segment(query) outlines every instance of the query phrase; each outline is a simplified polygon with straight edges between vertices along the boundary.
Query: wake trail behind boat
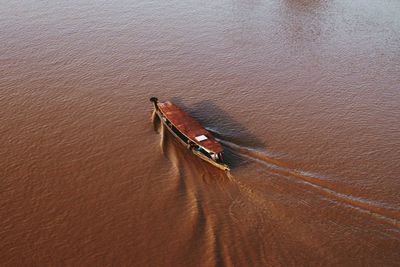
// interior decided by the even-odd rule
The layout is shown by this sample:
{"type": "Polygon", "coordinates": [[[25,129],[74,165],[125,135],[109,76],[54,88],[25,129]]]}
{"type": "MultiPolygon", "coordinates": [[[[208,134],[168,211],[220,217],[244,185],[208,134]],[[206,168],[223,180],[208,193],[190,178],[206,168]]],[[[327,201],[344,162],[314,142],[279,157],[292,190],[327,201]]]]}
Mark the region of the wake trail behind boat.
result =
{"type": "MultiPolygon", "coordinates": [[[[337,191],[334,187],[338,187],[333,182],[321,179],[322,176],[315,175],[291,168],[289,165],[274,158],[266,154],[265,152],[249,147],[242,146],[233,142],[225,140],[221,134],[215,131],[209,129],[226,148],[228,148],[230,152],[244,158],[249,161],[252,161],[268,169],[268,170],[279,174],[287,179],[300,179],[303,184],[316,191],[320,194],[328,197],[356,211],[371,217],[377,220],[382,221],[395,227],[400,229],[400,212],[397,208],[392,207],[388,204],[364,198],[354,196],[337,191]]],[[[232,180],[234,175],[229,175],[232,180]]]]}
{"type": "MultiPolygon", "coordinates": [[[[275,257],[282,262],[290,258],[298,242],[321,244],[327,241],[320,240],[316,231],[323,236],[328,233],[327,229],[335,229],[336,233],[332,238],[349,229],[355,229],[354,233],[365,235],[363,228],[346,224],[342,220],[356,211],[364,216],[356,216],[367,224],[380,224],[379,236],[399,232],[396,228],[388,228],[387,224],[396,225],[397,220],[386,216],[384,212],[378,213],[368,206],[363,207],[368,200],[363,199],[352,201],[351,196],[332,189],[332,184],[318,176],[296,170],[289,165],[264,151],[232,141],[219,134],[217,138],[225,148],[228,163],[232,155],[248,163],[233,165],[233,171],[226,173],[213,167],[196,157],[171,134],[163,123],[154,126],[160,135],[160,144],[162,153],[169,162],[168,176],[164,181],[165,185],[163,190],[168,191],[165,201],[172,201],[174,210],[180,210],[174,217],[174,222],[179,223],[179,232],[185,232],[185,241],[188,247],[196,251],[196,255],[203,255],[201,259],[207,266],[217,262],[230,266],[233,258],[244,266],[248,266],[247,258],[259,258],[262,266],[270,265],[270,252],[275,250],[275,257]],[[327,226],[317,230],[310,226],[310,220],[327,226]],[[260,165],[249,172],[255,175],[246,177],[246,164],[251,166],[260,165]],[[228,247],[223,244],[244,244],[245,249],[238,251],[236,246],[228,247]],[[297,242],[287,241],[289,236],[297,242]],[[321,214],[316,214],[322,206],[321,214]],[[333,201],[337,204],[332,208],[333,201]],[[306,236],[308,241],[303,241],[306,236]]],[[[370,246],[376,245],[372,240],[370,246]]]]}
{"type": "Polygon", "coordinates": [[[160,131],[160,127],[161,121],[155,110],[153,110],[152,115],[152,120],[153,126],[155,131],[158,132],[160,131]]]}
{"type": "MultiPolygon", "coordinates": [[[[215,262],[225,262],[229,265],[231,253],[225,250],[222,244],[232,242],[230,241],[222,242],[220,239],[231,238],[230,234],[226,237],[220,233],[221,228],[218,222],[226,220],[230,221],[230,217],[226,218],[225,213],[226,209],[218,209],[219,205],[224,205],[230,207],[232,199],[232,195],[236,194],[229,188],[237,186],[226,178],[226,173],[209,165],[193,155],[190,150],[180,144],[163,123],[155,126],[160,135],[160,143],[164,156],[170,161],[172,166],[169,178],[171,194],[171,198],[176,198],[177,205],[182,212],[186,216],[184,221],[180,223],[180,229],[186,229],[187,237],[191,243],[195,239],[196,249],[202,249],[203,260],[208,266],[215,262]]],[[[244,260],[249,256],[243,256],[244,260]]]]}

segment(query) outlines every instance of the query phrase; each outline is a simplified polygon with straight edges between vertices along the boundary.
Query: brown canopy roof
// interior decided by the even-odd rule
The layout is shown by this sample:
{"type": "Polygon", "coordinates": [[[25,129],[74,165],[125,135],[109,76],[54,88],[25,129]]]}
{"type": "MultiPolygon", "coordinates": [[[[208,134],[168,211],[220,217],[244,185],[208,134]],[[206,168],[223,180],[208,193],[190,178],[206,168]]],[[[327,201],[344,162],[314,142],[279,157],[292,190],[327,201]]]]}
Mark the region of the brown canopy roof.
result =
{"type": "Polygon", "coordinates": [[[215,153],[219,153],[223,151],[222,147],[208,131],[199,123],[180,108],[171,102],[167,101],[168,102],[158,102],[158,106],[160,110],[173,125],[180,131],[190,139],[197,144],[203,147],[209,151],[211,151],[215,153]],[[197,136],[200,136],[203,135],[207,137],[207,139],[202,141],[198,141],[194,138],[197,136]]]}

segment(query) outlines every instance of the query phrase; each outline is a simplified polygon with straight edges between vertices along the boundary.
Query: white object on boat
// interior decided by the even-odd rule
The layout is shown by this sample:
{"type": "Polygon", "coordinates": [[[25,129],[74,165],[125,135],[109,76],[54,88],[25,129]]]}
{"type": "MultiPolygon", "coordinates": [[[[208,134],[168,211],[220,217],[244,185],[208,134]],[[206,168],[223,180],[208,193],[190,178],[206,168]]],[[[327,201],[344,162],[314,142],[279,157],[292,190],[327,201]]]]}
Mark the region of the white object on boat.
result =
{"type": "Polygon", "coordinates": [[[200,135],[195,137],[196,141],[200,142],[209,139],[204,135],[200,135]]]}

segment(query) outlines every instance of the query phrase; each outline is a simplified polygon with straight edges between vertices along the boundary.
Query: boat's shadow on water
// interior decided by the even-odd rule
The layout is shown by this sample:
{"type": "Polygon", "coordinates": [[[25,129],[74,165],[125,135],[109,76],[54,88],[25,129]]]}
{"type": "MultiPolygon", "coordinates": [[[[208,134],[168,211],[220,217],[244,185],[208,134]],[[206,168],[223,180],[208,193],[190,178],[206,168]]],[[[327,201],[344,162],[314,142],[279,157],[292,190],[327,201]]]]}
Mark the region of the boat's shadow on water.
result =
{"type": "Polygon", "coordinates": [[[181,107],[204,126],[208,130],[220,141],[224,148],[224,159],[232,170],[244,165],[249,161],[239,153],[238,148],[243,147],[260,149],[265,147],[265,143],[254,135],[231,115],[213,102],[208,100],[199,102],[193,105],[187,106],[180,98],[177,97],[170,99],[175,103],[181,107]]]}

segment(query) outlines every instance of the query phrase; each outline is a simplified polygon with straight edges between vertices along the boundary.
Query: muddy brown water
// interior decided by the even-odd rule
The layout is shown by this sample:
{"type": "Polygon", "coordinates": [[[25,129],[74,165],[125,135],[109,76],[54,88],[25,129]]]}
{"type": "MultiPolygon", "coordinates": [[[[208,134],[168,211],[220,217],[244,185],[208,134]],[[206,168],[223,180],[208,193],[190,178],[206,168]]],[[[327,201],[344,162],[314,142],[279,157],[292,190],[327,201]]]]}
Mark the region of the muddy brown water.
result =
{"type": "Polygon", "coordinates": [[[275,0],[169,1],[66,1],[2,0],[0,11],[0,261],[2,266],[394,266],[400,263],[400,3],[392,0],[318,1],[275,0]],[[222,143],[233,171],[228,175],[214,169],[185,150],[151,116],[150,96],[173,100],[204,124],[222,143]]]}

